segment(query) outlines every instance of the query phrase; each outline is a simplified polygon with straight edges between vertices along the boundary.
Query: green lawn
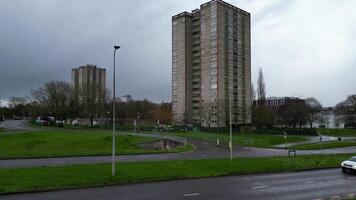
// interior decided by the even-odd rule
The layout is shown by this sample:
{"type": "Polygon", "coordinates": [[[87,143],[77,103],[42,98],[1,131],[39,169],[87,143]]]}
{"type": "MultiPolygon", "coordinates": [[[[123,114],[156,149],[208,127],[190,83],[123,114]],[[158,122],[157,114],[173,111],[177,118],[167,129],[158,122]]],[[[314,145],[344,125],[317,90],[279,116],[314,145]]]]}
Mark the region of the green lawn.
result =
{"type": "MultiPolygon", "coordinates": [[[[264,148],[270,148],[274,146],[275,145],[282,144],[286,141],[285,140],[283,135],[278,135],[256,134],[238,134],[234,133],[233,136],[233,143],[237,143],[242,146],[248,146],[264,148]]],[[[170,133],[176,135],[183,137],[187,137],[192,139],[205,140],[216,142],[216,141],[219,137],[220,142],[227,144],[230,139],[229,138],[229,134],[227,133],[217,133],[195,132],[191,132],[191,131],[187,133],[185,132],[176,132],[170,133]]],[[[287,143],[307,141],[308,139],[307,137],[303,136],[297,136],[291,135],[287,137],[287,143]]]]}
{"type": "Polygon", "coordinates": [[[321,148],[322,146],[322,149],[328,149],[345,147],[356,146],[356,141],[354,140],[349,140],[345,141],[341,141],[323,142],[322,144],[318,143],[302,144],[289,147],[290,149],[303,150],[317,150],[321,148]]]}
{"type": "Polygon", "coordinates": [[[246,174],[283,171],[290,171],[321,168],[338,167],[342,161],[351,157],[351,154],[341,154],[337,155],[317,155],[299,156],[292,159],[285,157],[253,158],[238,158],[231,161],[227,159],[197,160],[173,161],[137,162],[131,163],[119,163],[117,166],[117,176],[111,178],[111,164],[78,165],[53,167],[16,168],[10,169],[0,169],[0,193],[48,190],[70,188],[107,185],[114,184],[127,184],[154,181],[198,178],[205,177],[246,174]]]}
{"type": "MultiPolygon", "coordinates": [[[[111,146],[112,138],[110,132],[104,131],[88,131],[66,130],[61,131],[48,131],[28,132],[24,132],[13,134],[6,134],[0,135],[0,159],[9,158],[22,158],[45,157],[77,156],[109,155],[111,154],[111,146]]],[[[188,151],[193,149],[192,145],[186,145],[188,146],[169,150],[147,150],[134,145],[140,143],[153,141],[158,139],[135,136],[121,136],[117,136],[117,143],[116,148],[118,154],[137,154],[158,153],[175,152],[188,151]]]]}
{"type": "Polygon", "coordinates": [[[356,137],[356,129],[333,129],[323,128],[319,128],[318,131],[320,134],[333,136],[340,137],[349,137],[347,136],[352,137],[356,137]]]}

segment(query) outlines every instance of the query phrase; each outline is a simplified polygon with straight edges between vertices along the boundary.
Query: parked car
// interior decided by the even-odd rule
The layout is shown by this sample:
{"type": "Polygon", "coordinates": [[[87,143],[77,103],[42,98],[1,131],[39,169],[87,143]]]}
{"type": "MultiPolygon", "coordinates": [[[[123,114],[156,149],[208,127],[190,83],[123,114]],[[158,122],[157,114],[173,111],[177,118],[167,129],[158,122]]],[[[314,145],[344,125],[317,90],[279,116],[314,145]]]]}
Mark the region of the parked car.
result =
{"type": "Polygon", "coordinates": [[[342,171],[345,172],[356,172],[356,156],[355,156],[351,157],[351,158],[347,160],[342,162],[341,165],[342,171]]]}
{"type": "Polygon", "coordinates": [[[21,116],[17,116],[13,115],[13,119],[16,120],[22,120],[22,117],[21,116]]]}

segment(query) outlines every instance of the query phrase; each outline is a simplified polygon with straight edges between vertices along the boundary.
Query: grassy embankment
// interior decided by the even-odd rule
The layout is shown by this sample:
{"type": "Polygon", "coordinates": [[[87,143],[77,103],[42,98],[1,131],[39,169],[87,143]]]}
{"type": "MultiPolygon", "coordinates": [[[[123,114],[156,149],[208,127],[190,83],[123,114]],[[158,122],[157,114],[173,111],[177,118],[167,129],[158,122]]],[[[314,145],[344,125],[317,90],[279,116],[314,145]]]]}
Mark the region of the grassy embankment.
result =
{"type": "MultiPolygon", "coordinates": [[[[11,158],[23,158],[46,157],[82,156],[111,155],[111,145],[112,139],[111,134],[107,131],[95,131],[65,130],[55,131],[23,132],[12,134],[6,134],[0,135],[0,159],[11,158]]],[[[186,145],[186,147],[178,147],[174,149],[166,150],[158,150],[152,149],[150,150],[139,147],[136,144],[153,141],[158,139],[145,137],[121,135],[116,137],[117,141],[116,146],[117,154],[123,155],[134,154],[163,153],[189,151],[193,149],[193,145],[186,145]]]]}
{"type": "MultiPolygon", "coordinates": [[[[262,134],[246,133],[242,134],[238,134],[233,134],[233,143],[238,144],[242,146],[247,146],[265,148],[273,148],[274,145],[282,144],[286,142],[283,135],[272,135],[262,134]]],[[[213,133],[197,132],[193,132],[189,131],[188,133],[184,132],[173,132],[169,134],[171,134],[183,137],[200,140],[205,140],[215,142],[218,138],[222,144],[227,144],[229,140],[229,134],[225,133],[213,133]]],[[[287,143],[307,141],[309,139],[305,136],[299,136],[291,135],[287,137],[287,143]]]]}
{"type": "Polygon", "coordinates": [[[317,150],[322,148],[323,149],[327,149],[338,148],[347,147],[356,146],[356,141],[354,140],[348,140],[344,141],[335,141],[318,143],[302,144],[289,147],[290,149],[303,150],[317,150]]]}
{"type": "Polygon", "coordinates": [[[292,159],[285,157],[253,158],[238,158],[231,161],[227,159],[199,160],[171,161],[142,162],[128,163],[119,163],[117,166],[117,176],[111,177],[111,164],[78,165],[55,167],[40,167],[26,168],[0,169],[0,193],[31,191],[39,191],[81,187],[98,186],[116,184],[127,184],[145,182],[169,180],[185,179],[222,176],[269,172],[292,171],[298,170],[324,168],[337,167],[344,160],[350,157],[352,154],[341,154],[337,155],[315,155],[299,156],[292,159]]]}
{"type": "Polygon", "coordinates": [[[322,128],[318,129],[318,132],[323,135],[326,135],[338,137],[356,137],[356,129],[331,129],[325,128],[322,128]]]}
{"type": "MultiPolygon", "coordinates": [[[[356,140],[344,140],[340,141],[333,141],[318,143],[302,144],[289,147],[290,149],[303,150],[310,150],[327,149],[338,148],[356,146],[356,140]]],[[[338,137],[356,137],[356,130],[350,129],[328,129],[324,128],[322,129],[318,129],[318,132],[323,135],[326,135],[338,137]]]]}

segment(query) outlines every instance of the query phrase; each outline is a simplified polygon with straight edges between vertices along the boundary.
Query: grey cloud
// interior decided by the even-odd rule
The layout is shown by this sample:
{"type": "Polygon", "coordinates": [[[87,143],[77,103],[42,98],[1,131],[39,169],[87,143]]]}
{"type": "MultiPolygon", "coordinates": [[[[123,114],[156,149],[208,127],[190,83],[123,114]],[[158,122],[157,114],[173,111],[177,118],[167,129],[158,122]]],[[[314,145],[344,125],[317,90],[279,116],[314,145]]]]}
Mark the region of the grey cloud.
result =
{"type": "MultiPolygon", "coordinates": [[[[112,45],[117,44],[122,46],[117,55],[118,95],[129,94],[138,99],[147,98],[154,101],[169,101],[171,97],[171,16],[183,11],[190,11],[206,1],[176,0],[135,0],[131,1],[117,0],[73,0],[69,1],[61,0],[1,0],[0,5],[0,99],[5,99],[11,96],[28,96],[30,89],[38,87],[49,80],[63,80],[70,81],[70,71],[73,67],[89,63],[107,68],[107,85],[111,89],[112,63],[112,45]]],[[[356,80],[352,76],[355,59],[353,46],[354,40],[349,34],[354,33],[355,27],[351,21],[356,19],[353,11],[354,1],[344,1],[335,5],[335,1],[329,0],[306,1],[302,0],[289,1],[275,0],[234,0],[229,2],[252,13],[252,49],[253,77],[255,81],[258,67],[263,67],[266,79],[268,95],[277,96],[281,95],[316,96],[326,105],[333,105],[355,91],[356,80]],[[326,27],[323,17],[328,18],[330,8],[336,9],[339,16],[335,16],[332,26],[339,30],[338,39],[323,44],[317,35],[326,27]],[[325,57],[330,53],[323,48],[334,48],[333,58],[325,57]],[[310,12],[319,7],[317,18],[310,12]],[[310,43],[314,46],[309,50],[304,48],[310,43]],[[330,63],[328,67],[322,68],[321,64],[330,63]],[[311,19],[316,21],[303,24],[311,19]],[[337,22],[346,18],[342,24],[337,22]],[[305,58],[307,62],[300,62],[305,58]],[[301,22],[302,26],[296,22],[301,22]]],[[[332,38],[330,34],[325,40],[332,38]]]]}

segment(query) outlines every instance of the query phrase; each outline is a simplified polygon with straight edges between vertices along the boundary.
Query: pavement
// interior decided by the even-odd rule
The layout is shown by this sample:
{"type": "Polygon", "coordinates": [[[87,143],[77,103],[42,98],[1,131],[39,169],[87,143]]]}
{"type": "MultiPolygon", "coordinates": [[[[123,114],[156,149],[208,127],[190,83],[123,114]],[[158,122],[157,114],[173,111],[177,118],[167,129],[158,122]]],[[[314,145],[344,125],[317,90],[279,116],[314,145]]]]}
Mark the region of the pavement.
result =
{"type": "Polygon", "coordinates": [[[26,120],[7,120],[0,123],[0,128],[2,128],[14,131],[14,130],[19,131],[37,131],[42,129],[35,128],[33,127],[29,127],[26,120]]]}
{"type": "Polygon", "coordinates": [[[1,200],[18,200],[22,199],[31,200],[74,200],[81,199],[92,200],[96,199],[115,200],[164,200],[168,199],[173,200],[222,200],[241,199],[264,200],[301,200],[324,199],[337,198],[346,195],[350,197],[356,194],[356,175],[343,174],[340,169],[324,169],[322,170],[314,170],[295,172],[262,174],[233,176],[173,181],[138,184],[118,186],[112,186],[82,189],[65,190],[50,192],[33,193],[6,195],[0,196],[1,200]]]}

